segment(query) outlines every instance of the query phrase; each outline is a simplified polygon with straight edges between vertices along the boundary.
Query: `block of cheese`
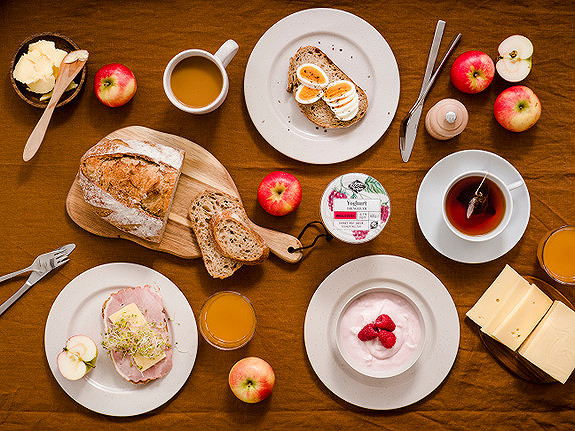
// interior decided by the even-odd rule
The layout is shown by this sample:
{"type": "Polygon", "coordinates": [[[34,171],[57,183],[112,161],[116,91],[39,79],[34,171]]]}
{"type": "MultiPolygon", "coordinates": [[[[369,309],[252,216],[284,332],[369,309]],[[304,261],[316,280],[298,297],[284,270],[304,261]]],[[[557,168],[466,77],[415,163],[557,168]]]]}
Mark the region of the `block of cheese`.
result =
{"type": "Polygon", "coordinates": [[[512,310],[495,328],[492,332],[488,332],[488,328],[483,328],[482,330],[514,351],[521,345],[543,317],[551,306],[553,301],[536,286],[533,283],[528,291],[512,310]]]}
{"type": "MultiPolygon", "coordinates": [[[[147,321],[135,303],[131,303],[114,313],[109,318],[112,323],[116,323],[123,318],[129,325],[136,326],[142,326],[147,325],[147,321]]],[[[140,371],[143,372],[157,363],[161,360],[166,357],[165,353],[163,351],[162,354],[155,358],[151,359],[141,355],[134,355],[133,358],[140,371]]]]}
{"type": "Polygon", "coordinates": [[[539,324],[519,349],[519,354],[561,383],[565,383],[575,368],[575,311],[559,301],[554,301],[548,312],[539,324]]]}
{"type": "Polygon", "coordinates": [[[531,285],[514,270],[507,264],[502,271],[473,307],[465,314],[481,327],[484,328],[493,322],[498,322],[496,326],[505,318],[529,290],[531,285]]]}

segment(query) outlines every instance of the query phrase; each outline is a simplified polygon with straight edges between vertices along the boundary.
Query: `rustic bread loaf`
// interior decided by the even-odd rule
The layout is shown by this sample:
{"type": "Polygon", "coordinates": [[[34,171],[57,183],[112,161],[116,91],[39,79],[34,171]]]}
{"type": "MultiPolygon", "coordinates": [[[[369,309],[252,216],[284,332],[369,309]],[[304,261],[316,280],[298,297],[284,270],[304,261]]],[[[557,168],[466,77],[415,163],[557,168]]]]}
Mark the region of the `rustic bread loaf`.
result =
{"type": "Polygon", "coordinates": [[[204,191],[195,197],[189,208],[189,217],[191,221],[193,230],[200,248],[205,266],[211,276],[215,278],[226,278],[230,276],[243,265],[237,260],[224,256],[218,249],[214,237],[210,228],[210,222],[213,217],[223,211],[228,210],[247,218],[245,211],[240,201],[236,198],[221,192],[216,192],[204,191]]]}
{"type": "Polygon", "coordinates": [[[322,68],[328,77],[330,82],[338,80],[346,80],[355,84],[359,102],[358,114],[349,121],[344,121],[337,118],[331,108],[322,99],[310,104],[303,104],[296,102],[303,114],[307,116],[311,121],[320,126],[326,128],[343,128],[351,126],[361,119],[366,113],[368,106],[368,101],[366,93],[352,80],[324,53],[319,48],[312,46],[305,46],[300,48],[290,60],[288,72],[288,92],[295,92],[300,84],[296,73],[299,66],[305,63],[312,63],[322,68]]]}
{"type": "Polygon", "coordinates": [[[224,210],[212,216],[210,223],[210,227],[217,249],[222,255],[249,265],[253,265],[261,263],[269,256],[269,249],[259,234],[249,227],[245,220],[238,214],[228,210],[224,210]]]}
{"type": "Polygon", "coordinates": [[[184,157],[183,150],[155,143],[136,140],[126,140],[115,139],[102,141],[88,150],[81,159],[78,177],[78,182],[82,190],[84,199],[93,209],[95,213],[111,224],[126,232],[155,243],[160,242],[164,231],[180,174],[184,157]]]}

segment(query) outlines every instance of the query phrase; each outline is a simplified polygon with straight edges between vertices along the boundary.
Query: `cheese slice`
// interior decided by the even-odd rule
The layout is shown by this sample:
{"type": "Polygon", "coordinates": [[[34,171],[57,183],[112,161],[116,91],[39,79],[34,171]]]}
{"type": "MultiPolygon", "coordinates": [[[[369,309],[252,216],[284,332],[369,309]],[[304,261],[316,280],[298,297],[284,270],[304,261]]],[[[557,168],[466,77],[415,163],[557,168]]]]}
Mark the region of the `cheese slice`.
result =
{"type": "Polygon", "coordinates": [[[536,286],[533,283],[528,291],[513,309],[491,333],[484,331],[514,351],[522,344],[551,306],[553,301],[536,286]]]}
{"type": "Polygon", "coordinates": [[[575,311],[559,301],[554,301],[549,310],[540,323],[518,350],[519,354],[561,383],[565,383],[575,368],[575,311]]]}
{"type": "Polygon", "coordinates": [[[481,327],[484,328],[491,325],[494,330],[524,296],[530,288],[530,284],[514,270],[507,264],[502,271],[490,286],[471,309],[465,314],[481,327]]]}
{"type": "MultiPolygon", "coordinates": [[[[129,325],[136,326],[145,326],[148,322],[135,303],[131,303],[118,311],[112,314],[109,318],[112,323],[115,323],[122,319],[125,319],[129,325]]],[[[165,358],[165,353],[163,352],[157,358],[151,359],[141,355],[134,355],[133,358],[140,371],[143,372],[165,358]]]]}

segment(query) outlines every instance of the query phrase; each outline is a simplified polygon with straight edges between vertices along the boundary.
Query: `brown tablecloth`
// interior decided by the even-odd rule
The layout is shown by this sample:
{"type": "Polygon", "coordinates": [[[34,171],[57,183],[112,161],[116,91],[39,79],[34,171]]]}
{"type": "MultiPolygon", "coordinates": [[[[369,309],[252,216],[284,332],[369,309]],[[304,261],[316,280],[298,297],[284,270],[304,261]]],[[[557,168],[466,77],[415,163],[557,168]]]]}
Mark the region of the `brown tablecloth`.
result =
{"type": "MultiPolygon", "coordinates": [[[[3,114],[0,136],[0,239],[0,274],[30,265],[35,256],[67,242],[78,244],[69,263],[40,282],[0,318],[0,429],[76,429],[152,427],[239,428],[242,424],[260,429],[287,428],[353,429],[383,427],[391,429],[440,428],[450,429],[537,428],[573,429],[575,425],[575,395],[573,378],[565,384],[539,385],[523,381],[502,368],[483,347],[476,328],[464,315],[507,262],[521,273],[549,280],[536,261],[536,245],[547,229],[574,222],[575,147],[573,66],[575,62],[573,2],[551,0],[515,2],[388,1],[338,2],[329,5],[358,15],[379,30],[393,50],[401,72],[401,95],[397,114],[386,134],[369,150],[354,159],[334,165],[316,166],[297,162],[277,152],[257,133],[244,103],[243,80],[248,57],[261,35],[278,20],[301,9],[326,6],[320,2],[250,1],[78,2],[68,1],[3,1],[0,16],[0,57],[4,78],[0,90],[0,110],[3,114]],[[319,219],[320,196],[330,179],[347,172],[366,172],[380,180],[392,197],[392,218],[381,235],[363,246],[321,242],[296,266],[272,257],[261,267],[246,267],[225,281],[210,279],[200,259],[186,260],[144,248],[128,241],[97,237],[76,226],[66,213],[65,200],[83,153],[107,133],[127,125],[141,125],[188,138],[210,151],[226,166],[235,181],[251,218],[258,224],[297,235],[306,222],[319,219]],[[162,407],[141,416],[119,419],[93,413],[69,398],[52,376],[44,351],[44,327],[52,303],[63,287],[81,272],[103,263],[125,261],[146,265],[166,275],[183,291],[196,315],[206,297],[222,289],[239,290],[254,302],[258,316],[257,336],[244,348],[230,353],[217,350],[200,339],[195,367],[181,391],[162,407]],[[315,289],[330,272],[352,259],[373,254],[399,255],[424,265],[443,282],[456,304],[461,326],[460,348],[454,366],[441,386],[421,401],[396,411],[374,412],[350,405],[331,393],[316,376],[308,360],[303,339],[305,312],[315,289]],[[495,152],[511,162],[525,178],[531,197],[531,216],[524,236],[512,250],[492,262],[477,265],[456,263],[438,253],[425,239],[416,221],[415,204],[419,184],[432,165],[453,151],[479,149],[495,152]],[[438,100],[454,96],[467,106],[471,118],[461,137],[443,143],[430,138],[421,125],[411,160],[404,165],[398,151],[398,124],[418,94],[436,19],[448,21],[442,53],[452,35],[460,31],[464,36],[454,55],[476,48],[495,56],[499,42],[513,33],[530,37],[535,48],[533,71],[524,82],[538,94],[543,107],[541,119],[531,130],[516,135],[497,125],[492,113],[493,101],[508,84],[497,77],[491,87],[479,95],[464,95],[451,86],[447,70],[442,73],[425,104],[424,114],[438,100]],[[56,111],[40,151],[30,163],[22,162],[23,146],[42,112],[19,99],[10,85],[8,70],[13,52],[28,35],[45,31],[62,32],[90,51],[87,84],[79,99],[56,111]],[[164,95],[161,82],[164,67],[175,53],[194,46],[214,52],[228,38],[236,39],[241,48],[229,66],[230,90],[225,104],[212,114],[195,117],[175,109],[164,95]],[[272,397],[256,406],[238,402],[227,386],[228,370],[240,357],[258,355],[271,363],[278,377],[272,397]],[[256,202],[256,190],[263,176],[273,170],[285,170],[297,176],[303,185],[303,201],[296,213],[279,219],[266,214],[256,202]],[[92,89],[96,69],[109,62],[121,62],[133,69],[138,81],[138,93],[128,105],[113,110],[99,103],[92,89]]],[[[25,283],[24,276],[1,284],[1,302],[25,283]]],[[[573,287],[560,290],[574,301],[573,287]]]]}

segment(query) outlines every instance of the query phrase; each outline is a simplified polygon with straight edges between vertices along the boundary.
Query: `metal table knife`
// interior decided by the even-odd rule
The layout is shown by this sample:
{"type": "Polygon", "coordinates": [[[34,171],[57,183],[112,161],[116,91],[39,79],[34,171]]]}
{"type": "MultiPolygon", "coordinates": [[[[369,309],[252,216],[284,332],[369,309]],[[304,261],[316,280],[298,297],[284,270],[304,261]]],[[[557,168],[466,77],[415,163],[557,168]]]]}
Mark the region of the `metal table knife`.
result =
{"type": "MultiPolygon", "coordinates": [[[[445,21],[439,20],[437,23],[434,36],[430,50],[427,64],[419,96],[423,93],[431,76],[435,64],[445,28],[445,21]]],[[[423,108],[423,102],[413,113],[410,119],[407,128],[404,148],[400,146],[401,157],[404,162],[408,162],[413,149],[414,144],[417,133],[417,129],[423,108]]]]}
{"type": "Polygon", "coordinates": [[[39,271],[33,271],[24,285],[9,298],[5,302],[0,305],[0,316],[24,294],[29,289],[46,275],[54,269],[68,262],[68,257],[75,248],[75,244],[68,244],[50,253],[46,253],[47,262],[43,270],[39,271]],[[57,253],[62,250],[65,253],[57,253]],[[59,256],[56,258],[53,256],[55,255],[59,256]]]}

